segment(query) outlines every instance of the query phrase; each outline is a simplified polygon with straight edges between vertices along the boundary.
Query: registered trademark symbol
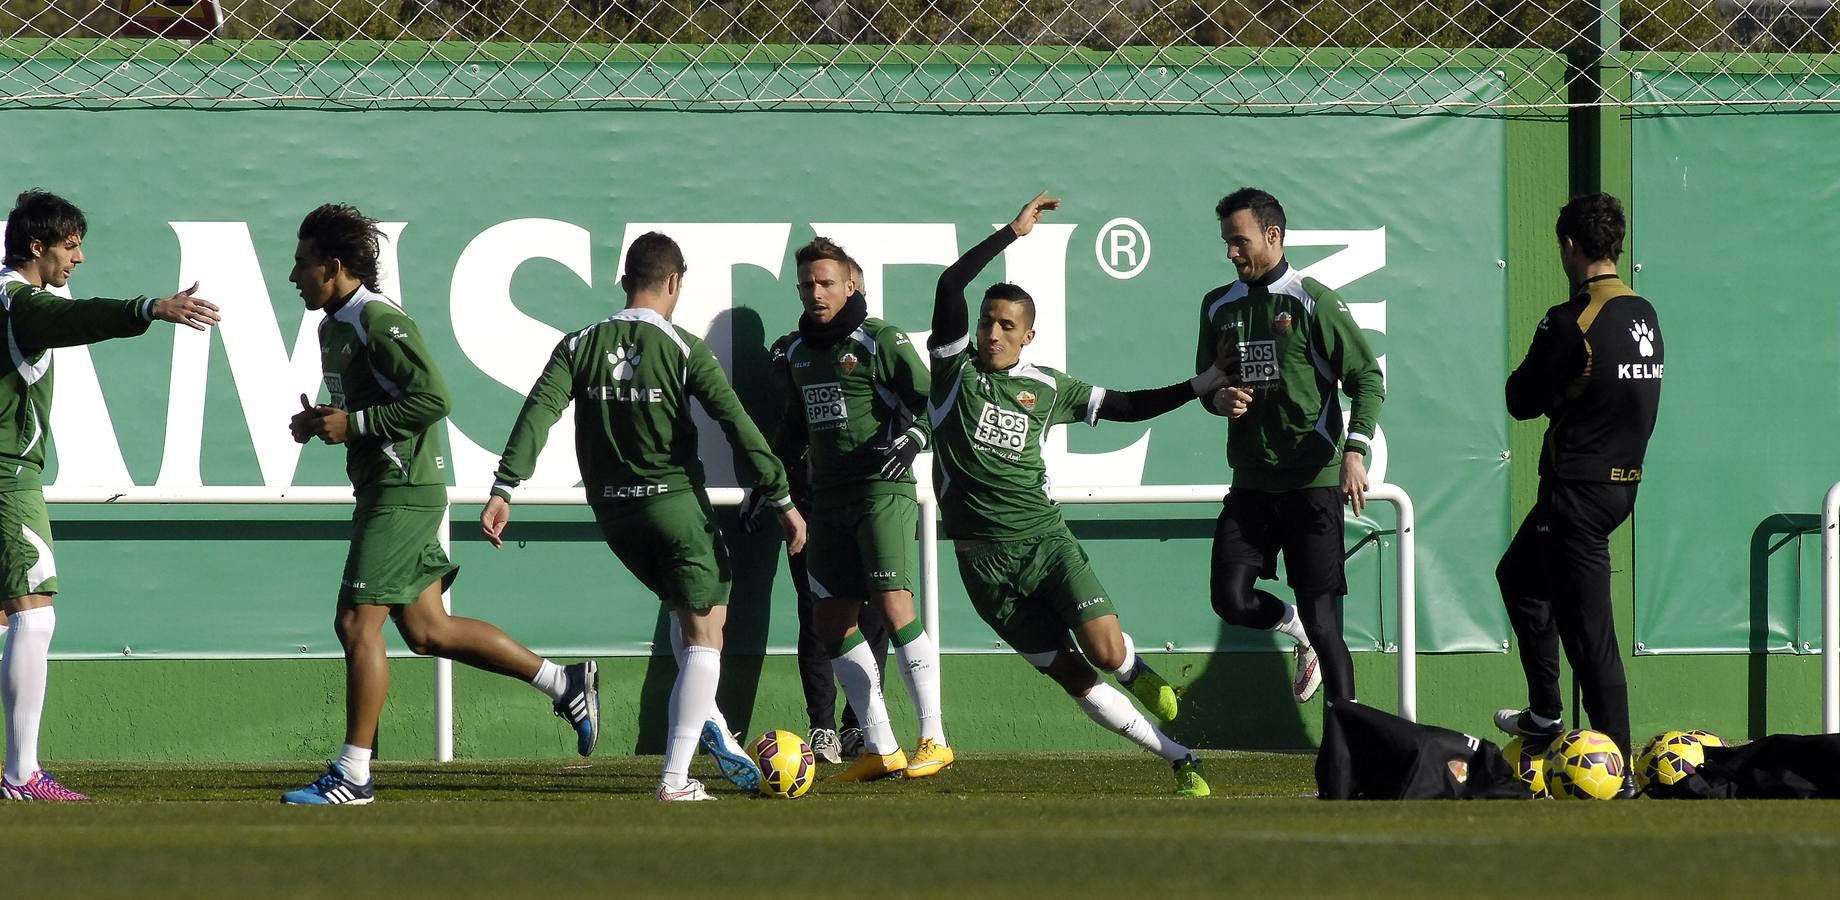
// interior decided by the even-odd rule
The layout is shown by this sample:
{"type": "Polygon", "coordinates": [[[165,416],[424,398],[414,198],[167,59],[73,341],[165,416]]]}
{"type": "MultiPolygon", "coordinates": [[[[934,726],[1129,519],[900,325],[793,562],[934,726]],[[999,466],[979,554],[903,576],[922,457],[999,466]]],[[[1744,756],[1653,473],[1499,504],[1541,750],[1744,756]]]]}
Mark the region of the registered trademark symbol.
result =
{"type": "Polygon", "coordinates": [[[1095,256],[1101,268],[1112,277],[1119,279],[1130,279],[1140,274],[1147,265],[1151,255],[1151,244],[1147,231],[1140,223],[1130,217],[1118,217],[1107,222],[1100,228],[1095,244],[1095,256]]]}

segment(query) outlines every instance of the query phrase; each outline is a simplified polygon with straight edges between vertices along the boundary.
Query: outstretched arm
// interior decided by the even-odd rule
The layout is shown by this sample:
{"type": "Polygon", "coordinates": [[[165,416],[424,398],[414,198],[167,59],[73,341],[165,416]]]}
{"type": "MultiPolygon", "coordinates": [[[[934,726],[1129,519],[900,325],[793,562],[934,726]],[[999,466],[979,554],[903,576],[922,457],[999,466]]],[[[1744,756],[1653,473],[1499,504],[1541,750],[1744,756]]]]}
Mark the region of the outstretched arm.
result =
{"type": "Polygon", "coordinates": [[[1046,211],[1059,208],[1060,199],[1051,197],[1044,191],[1027,203],[1010,224],[997,230],[949,267],[941,276],[937,284],[931,334],[928,340],[928,348],[936,358],[950,356],[962,351],[969,339],[969,320],[965,290],[992,260],[1017,239],[1028,234],[1046,211]]]}
{"type": "Polygon", "coordinates": [[[1223,349],[1216,357],[1191,379],[1165,387],[1132,391],[1105,391],[1100,400],[1096,418],[1110,421],[1135,422],[1147,420],[1181,407],[1197,397],[1206,397],[1229,386],[1235,380],[1227,374],[1229,361],[1223,349]]]}

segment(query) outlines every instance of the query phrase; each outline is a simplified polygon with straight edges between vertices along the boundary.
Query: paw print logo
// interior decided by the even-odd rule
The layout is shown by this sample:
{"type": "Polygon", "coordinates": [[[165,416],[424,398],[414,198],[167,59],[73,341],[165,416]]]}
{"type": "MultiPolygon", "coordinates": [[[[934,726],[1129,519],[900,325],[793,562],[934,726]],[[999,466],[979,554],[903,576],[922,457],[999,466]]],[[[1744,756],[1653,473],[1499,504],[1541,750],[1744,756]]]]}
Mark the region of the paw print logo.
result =
{"type": "Polygon", "coordinates": [[[1655,335],[1652,329],[1645,320],[1638,320],[1632,327],[1630,333],[1632,337],[1637,343],[1638,354],[1645,358],[1652,357],[1654,353],[1653,339],[1655,335]]]}
{"type": "Polygon", "coordinates": [[[613,377],[620,381],[628,381],[632,379],[636,368],[641,360],[641,355],[636,348],[621,345],[613,351],[606,354],[609,363],[613,368],[613,377]]]}

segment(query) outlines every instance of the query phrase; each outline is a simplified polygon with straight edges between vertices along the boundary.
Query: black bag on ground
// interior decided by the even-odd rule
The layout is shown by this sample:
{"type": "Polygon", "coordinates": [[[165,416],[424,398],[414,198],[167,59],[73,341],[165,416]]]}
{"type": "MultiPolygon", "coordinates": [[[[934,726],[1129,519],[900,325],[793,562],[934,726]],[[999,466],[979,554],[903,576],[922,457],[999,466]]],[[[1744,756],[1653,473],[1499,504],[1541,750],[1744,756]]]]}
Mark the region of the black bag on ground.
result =
{"type": "Polygon", "coordinates": [[[1800,735],[1776,733],[1737,747],[1705,747],[1705,763],[1693,774],[1666,791],[1651,790],[1651,796],[1688,799],[1840,799],[1840,734],[1800,735]]]}
{"type": "Polygon", "coordinates": [[[1491,742],[1448,729],[1417,724],[1385,712],[1352,702],[1338,702],[1327,706],[1323,745],[1319,753],[1319,795],[1324,799],[1527,799],[1531,796],[1516,776],[1499,748],[1491,742]],[[1347,778],[1324,778],[1323,759],[1345,760],[1347,778]]]}

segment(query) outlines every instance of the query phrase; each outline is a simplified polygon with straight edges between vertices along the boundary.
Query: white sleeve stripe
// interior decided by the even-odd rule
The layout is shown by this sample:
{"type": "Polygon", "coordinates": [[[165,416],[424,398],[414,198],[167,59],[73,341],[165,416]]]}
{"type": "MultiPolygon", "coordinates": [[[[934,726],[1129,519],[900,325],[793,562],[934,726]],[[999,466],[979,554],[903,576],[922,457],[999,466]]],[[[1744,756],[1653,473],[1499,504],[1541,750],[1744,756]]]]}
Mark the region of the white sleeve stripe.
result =
{"type": "Polygon", "coordinates": [[[365,411],[361,410],[351,414],[351,419],[353,423],[353,432],[359,435],[365,435],[365,411]]]}
{"type": "Polygon", "coordinates": [[[154,318],[153,307],[156,302],[154,299],[147,299],[142,305],[139,312],[140,317],[151,322],[154,318]]]}
{"type": "Polygon", "coordinates": [[[960,338],[946,345],[930,348],[929,352],[935,359],[945,359],[963,352],[968,348],[971,335],[968,333],[960,338]]]}
{"type": "Polygon", "coordinates": [[[1365,445],[1371,443],[1371,437],[1365,434],[1354,432],[1350,432],[1346,437],[1348,441],[1358,442],[1365,445]]]}
{"type": "Polygon", "coordinates": [[[514,493],[517,489],[518,485],[500,479],[496,479],[492,486],[492,490],[502,490],[508,494],[514,493]]]}
{"type": "Polygon", "coordinates": [[[1099,414],[1099,410],[1106,392],[1105,388],[1094,386],[1090,393],[1085,412],[1085,423],[1090,426],[1096,426],[1099,414]]]}
{"type": "Polygon", "coordinates": [[[925,433],[917,423],[909,427],[906,431],[919,445],[922,450],[927,449],[927,442],[925,433]]]}

